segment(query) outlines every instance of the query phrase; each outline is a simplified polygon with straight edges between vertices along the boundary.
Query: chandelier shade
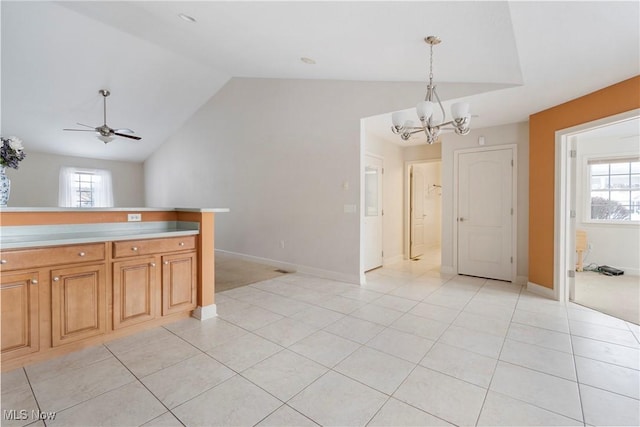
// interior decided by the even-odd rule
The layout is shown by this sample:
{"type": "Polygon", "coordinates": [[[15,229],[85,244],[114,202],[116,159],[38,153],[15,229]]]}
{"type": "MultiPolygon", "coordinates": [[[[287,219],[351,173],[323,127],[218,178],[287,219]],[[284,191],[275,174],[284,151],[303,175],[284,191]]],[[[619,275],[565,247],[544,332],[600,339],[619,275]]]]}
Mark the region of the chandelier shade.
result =
{"type": "Polygon", "coordinates": [[[449,125],[454,130],[456,134],[465,135],[470,132],[470,105],[465,102],[460,102],[454,103],[451,107],[451,114],[452,120],[447,121],[445,110],[436,91],[436,87],[433,83],[433,46],[438,44],[442,41],[436,36],[427,36],[424,40],[430,47],[430,66],[429,81],[426,94],[424,101],[420,101],[416,106],[416,114],[421,123],[417,125],[403,112],[396,112],[392,113],[392,125],[391,129],[394,134],[400,135],[401,139],[405,141],[409,140],[412,135],[424,132],[427,138],[427,143],[431,144],[436,141],[442,129],[449,125]]]}

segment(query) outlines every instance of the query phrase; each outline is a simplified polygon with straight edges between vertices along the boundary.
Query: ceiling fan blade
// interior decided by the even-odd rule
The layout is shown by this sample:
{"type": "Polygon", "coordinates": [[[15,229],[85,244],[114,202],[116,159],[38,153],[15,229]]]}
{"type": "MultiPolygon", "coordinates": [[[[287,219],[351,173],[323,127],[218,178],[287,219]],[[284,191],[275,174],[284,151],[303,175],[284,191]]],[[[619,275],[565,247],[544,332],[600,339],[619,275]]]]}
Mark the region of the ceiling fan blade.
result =
{"type": "Polygon", "coordinates": [[[77,122],[76,124],[82,126],[90,128],[95,130],[95,127],[81,123],[77,122]]]}
{"type": "Polygon", "coordinates": [[[95,132],[95,129],[62,129],[65,131],[78,131],[91,132],[95,132]]]}
{"type": "Polygon", "coordinates": [[[122,137],[136,140],[140,140],[141,138],[142,137],[126,134],[117,132],[113,132],[113,134],[122,137]]]}

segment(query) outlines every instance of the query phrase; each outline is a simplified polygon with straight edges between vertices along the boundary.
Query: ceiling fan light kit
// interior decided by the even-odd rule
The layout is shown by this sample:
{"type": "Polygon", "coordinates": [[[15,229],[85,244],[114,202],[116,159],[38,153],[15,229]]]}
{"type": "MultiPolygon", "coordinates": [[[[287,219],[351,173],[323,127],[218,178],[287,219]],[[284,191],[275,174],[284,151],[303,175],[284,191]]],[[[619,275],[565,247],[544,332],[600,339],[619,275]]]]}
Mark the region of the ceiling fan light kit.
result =
{"type": "Polygon", "coordinates": [[[135,132],[128,128],[120,129],[113,129],[106,124],[106,98],[110,95],[110,91],[106,89],[100,89],[99,94],[103,96],[103,125],[94,128],[94,127],[80,123],[77,124],[91,129],[62,129],[68,131],[93,132],[98,133],[97,138],[106,144],[114,140],[116,136],[137,140],[142,138],[131,134],[135,132]]]}
{"type": "Polygon", "coordinates": [[[446,114],[439,97],[436,91],[436,87],[433,83],[433,46],[441,43],[441,39],[436,36],[428,36],[423,39],[430,47],[430,59],[429,80],[425,100],[418,103],[416,107],[416,112],[420,121],[419,125],[406,116],[405,112],[394,112],[392,115],[392,125],[391,129],[393,133],[399,135],[403,141],[409,140],[413,134],[424,132],[427,138],[427,143],[431,144],[436,141],[442,128],[446,126],[452,126],[456,134],[463,135],[467,135],[470,131],[469,127],[471,116],[469,112],[470,107],[468,103],[462,102],[454,103],[451,108],[452,120],[446,122],[446,114]],[[434,119],[434,110],[440,109],[441,120],[434,119]]]}

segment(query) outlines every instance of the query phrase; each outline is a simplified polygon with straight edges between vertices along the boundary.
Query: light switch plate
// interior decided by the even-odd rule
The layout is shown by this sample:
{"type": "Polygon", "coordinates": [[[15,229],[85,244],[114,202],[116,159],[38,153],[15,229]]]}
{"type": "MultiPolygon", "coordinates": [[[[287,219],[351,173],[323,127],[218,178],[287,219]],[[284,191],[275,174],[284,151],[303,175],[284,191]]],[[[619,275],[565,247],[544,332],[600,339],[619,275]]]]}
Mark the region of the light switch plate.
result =
{"type": "Polygon", "coordinates": [[[141,221],[141,213],[131,213],[133,214],[128,214],[128,221],[131,222],[137,222],[141,221]]]}

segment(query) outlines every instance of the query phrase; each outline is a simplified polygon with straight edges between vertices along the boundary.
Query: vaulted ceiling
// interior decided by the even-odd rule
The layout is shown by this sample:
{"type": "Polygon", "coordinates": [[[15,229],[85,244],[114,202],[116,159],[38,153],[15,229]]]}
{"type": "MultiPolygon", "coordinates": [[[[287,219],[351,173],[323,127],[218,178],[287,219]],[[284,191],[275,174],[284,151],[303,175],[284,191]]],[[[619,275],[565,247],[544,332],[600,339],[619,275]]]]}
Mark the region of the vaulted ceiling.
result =
{"type": "MultiPolygon", "coordinates": [[[[77,156],[136,161],[143,161],[232,77],[319,79],[388,82],[425,82],[428,74],[428,48],[421,39],[428,35],[439,35],[444,42],[434,48],[434,78],[446,93],[471,102],[475,128],[527,120],[530,114],[640,74],[640,2],[626,2],[434,2],[365,2],[357,1],[323,2],[105,1],[41,2],[1,1],[2,42],[1,134],[19,135],[30,150],[77,156]],[[112,127],[131,128],[144,138],[139,142],[117,139],[105,146],[90,132],[63,132],[62,128],[77,127],[76,122],[97,126],[102,124],[102,102],[98,89],[110,89],[107,123],[112,127]],[[181,13],[197,19],[194,24],[178,17],[181,13]],[[313,58],[315,65],[303,63],[301,57],[313,58]]],[[[365,121],[373,133],[389,135],[388,117],[383,115],[365,121]]],[[[416,103],[425,94],[416,93],[416,103]]]]}

